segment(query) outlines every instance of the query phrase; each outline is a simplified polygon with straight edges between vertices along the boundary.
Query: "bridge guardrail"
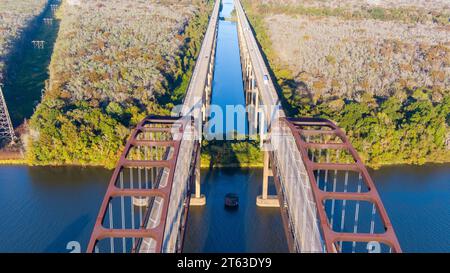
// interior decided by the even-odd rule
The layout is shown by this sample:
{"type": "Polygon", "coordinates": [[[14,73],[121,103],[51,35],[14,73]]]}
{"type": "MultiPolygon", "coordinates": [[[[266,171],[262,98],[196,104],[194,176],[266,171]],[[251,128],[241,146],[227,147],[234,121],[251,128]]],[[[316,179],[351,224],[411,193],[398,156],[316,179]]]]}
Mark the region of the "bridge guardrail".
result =
{"type": "Polygon", "coordinates": [[[277,187],[278,195],[281,196],[280,205],[282,210],[286,209],[288,221],[284,224],[288,226],[287,235],[290,250],[294,252],[324,252],[324,247],[322,237],[319,229],[318,222],[316,205],[311,188],[311,184],[300,152],[297,147],[293,136],[289,127],[285,123],[277,121],[273,123],[272,129],[270,135],[270,142],[273,148],[270,153],[274,180],[277,187]]]}

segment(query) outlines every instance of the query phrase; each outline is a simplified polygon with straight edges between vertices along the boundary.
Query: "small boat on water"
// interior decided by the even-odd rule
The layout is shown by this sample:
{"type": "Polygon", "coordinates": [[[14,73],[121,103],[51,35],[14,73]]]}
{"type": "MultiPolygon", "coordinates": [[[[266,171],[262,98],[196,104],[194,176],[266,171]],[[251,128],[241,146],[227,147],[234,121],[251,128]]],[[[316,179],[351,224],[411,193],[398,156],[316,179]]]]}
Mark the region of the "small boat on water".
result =
{"type": "Polygon", "coordinates": [[[233,193],[227,193],[225,197],[225,206],[228,207],[233,208],[238,207],[239,203],[239,198],[237,194],[233,193]]]}

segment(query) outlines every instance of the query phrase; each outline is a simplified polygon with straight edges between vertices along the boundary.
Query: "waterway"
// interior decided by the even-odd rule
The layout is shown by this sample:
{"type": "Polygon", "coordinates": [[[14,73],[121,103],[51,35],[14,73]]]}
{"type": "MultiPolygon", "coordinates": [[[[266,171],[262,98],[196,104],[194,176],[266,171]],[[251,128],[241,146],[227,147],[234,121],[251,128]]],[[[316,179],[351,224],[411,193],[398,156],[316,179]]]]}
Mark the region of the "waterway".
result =
{"type": "MultiPolygon", "coordinates": [[[[65,248],[70,241],[78,241],[82,249],[86,248],[111,172],[101,168],[60,167],[56,168],[16,166],[0,166],[0,252],[70,252],[65,248]]],[[[216,169],[202,171],[202,190],[207,199],[207,206],[200,208],[194,208],[190,210],[184,251],[189,252],[282,252],[287,250],[278,210],[257,208],[255,204],[256,197],[261,191],[262,169],[216,169]],[[236,210],[226,210],[223,205],[224,194],[231,191],[239,194],[241,206],[236,210]]],[[[430,165],[420,166],[397,166],[385,167],[371,172],[390,218],[396,230],[401,246],[405,252],[450,252],[450,246],[450,165],[430,165]]]]}
{"type": "MultiPolygon", "coordinates": [[[[209,129],[212,134],[219,135],[234,132],[241,134],[246,134],[247,130],[247,120],[238,120],[238,114],[228,115],[233,113],[231,109],[241,106],[243,110],[245,107],[245,99],[242,74],[239,51],[239,45],[236,22],[230,20],[231,13],[233,9],[233,3],[229,0],[224,0],[222,6],[218,29],[214,76],[213,79],[213,84],[211,99],[211,103],[216,109],[220,109],[224,119],[218,119],[216,125],[209,129]],[[231,117],[231,120],[226,119],[231,117]]],[[[214,118],[216,114],[213,110],[210,118],[214,118]]]]}
{"type": "MultiPolygon", "coordinates": [[[[0,166],[0,252],[70,252],[66,245],[72,241],[79,242],[81,249],[85,250],[112,171],[101,168],[0,166]]],[[[189,215],[184,252],[286,252],[287,248],[280,216],[278,209],[258,208],[255,203],[257,195],[261,192],[262,169],[236,169],[202,169],[202,191],[207,197],[207,206],[192,208],[189,215]],[[239,209],[227,210],[224,206],[224,195],[229,192],[237,193],[240,199],[239,209]]],[[[450,164],[440,165],[429,164],[422,166],[392,166],[370,171],[395,229],[404,252],[450,252],[450,164]]],[[[235,44],[237,40],[234,23],[227,21],[220,21],[213,96],[213,103],[223,104],[243,103],[242,87],[238,84],[241,80],[238,49],[235,44]],[[220,88],[225,81],[228,87],[220,88]],[[231,99],[226,102],[220,98],[231,99]]],[[[226,0],[223,6],[222,15],[226,17],[232,9],[226,0]]],[[[274,187],[270,184],[270,191],[274,194],[274,187]]]]}
{"type": "MultiPolygon", "coordinates": [[[[202,171],[203,182],[202,189],[207,197],[207,207],[193,207],[190,211],[185,246],[185,252],[287,252],[287,246],[279,210],[275,208],[261,209],[256,206],[256,196],[261,193],[261,187],[262,175],[260,169],[226,169],[216,170],[202,171]],[[224,207],[224,198],[227,193],[236,193],[240,198],[239,209],[228,209],[224,207]]],[[[239,128],[236,116],[232,118],[234,122],[227,121],[227,106],[245,106],[245,101],[239,50],[239,43],[236,23],[230,20],[233,5],[231,0],[223,1],[218,29],[214,76],[211,103],[223,110],[224,122],[211,129],[215,134],[229,133],[235,131],[245,135],[247,128],[239,128]],[[235,125],[230,127],[230,123],[235,125]]],[[[271,191],[275,192],[273,185],[271,191]]],[[[247,124],[246,120],[241,123],[247,124]]]]}

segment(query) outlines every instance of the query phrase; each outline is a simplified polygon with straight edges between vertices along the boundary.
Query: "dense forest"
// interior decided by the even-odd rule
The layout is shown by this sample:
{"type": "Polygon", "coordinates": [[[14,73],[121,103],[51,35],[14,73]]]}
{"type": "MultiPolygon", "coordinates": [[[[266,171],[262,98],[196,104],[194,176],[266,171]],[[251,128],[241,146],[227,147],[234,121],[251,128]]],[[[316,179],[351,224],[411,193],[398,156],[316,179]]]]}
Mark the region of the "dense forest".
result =
{"type": "Polygon", "coordinates": [[[422,1],[379,1],[377,6],[368,1],[322,1],[314,0],[302,1],[296,0],[278,1],[270,0],[262,1],[244,0],[244,4],[254,31],[272,69],[285,108],[290,116],[313,116],[329,118],[345,129],[353,144],[370,166],[398,163],[450,162],[450,154],[450,35],[449,23],[450,5],[447,1],[434,0],[426,7],[421,6],[422,1]]]}
{"type": "Polygon", "coordinates": [[[94,0],[92,1],[64,1],[56,15],[61,21],[59,32],[50,66],[50,78],[42,101],[38,106],[29,123],[29,132],[24,141],[26,145],[28,161],[32,164],[86,164],[113,167],[132,127],[148,114],[169,114],[173,105],[181,102],[199,49],[212,7],[212,1],[200,0],[195,1],[181,0],[150,1],[138,0],[116,0],[106,1],[94,0]]]}
{"type": "Polygon", "coordinates": [[[45,5],[47,4],[47,0],[23,0],[19,1],[15,0],[1,0],[0,3],[0,85],[4,77],[3,72],[4,74],[5,64],[6,60],[10,54],[14,43],[20,38],[23,32],[36,15],[40,14],[44,9],[45,5]]]}

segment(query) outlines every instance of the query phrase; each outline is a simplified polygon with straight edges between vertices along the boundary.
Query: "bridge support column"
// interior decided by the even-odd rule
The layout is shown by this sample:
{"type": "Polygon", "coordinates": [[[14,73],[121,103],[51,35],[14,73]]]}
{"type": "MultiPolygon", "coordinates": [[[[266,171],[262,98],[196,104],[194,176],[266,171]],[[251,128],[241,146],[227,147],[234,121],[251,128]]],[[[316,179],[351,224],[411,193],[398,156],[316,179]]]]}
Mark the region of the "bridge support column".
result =
{"type": "Polygon", "coordinates": [[[257,206],[262,207],[278,207],[280,206],[278,198],[276,195],[268,195],[268,182],[269,176],[273,176],[272,172],[269,165],[270,164],[269,159],[269,155],[267,151],[265,151],[264,154],[264,163],[263,176],[262,195],[258,195],[256,202],[257,206]]]}
{"type": "Polygon", "coordinates": [[[206,199],[205,195],[201,194],[201,188],[200,181],[201,183],[200,166],[200,158],[201,160],[200,153],[201,155],[200,149],[197,154],[195,170],[195,193],[191,195],[190,202],[190,206],[202,206],[206,205],[206,199]]]}

